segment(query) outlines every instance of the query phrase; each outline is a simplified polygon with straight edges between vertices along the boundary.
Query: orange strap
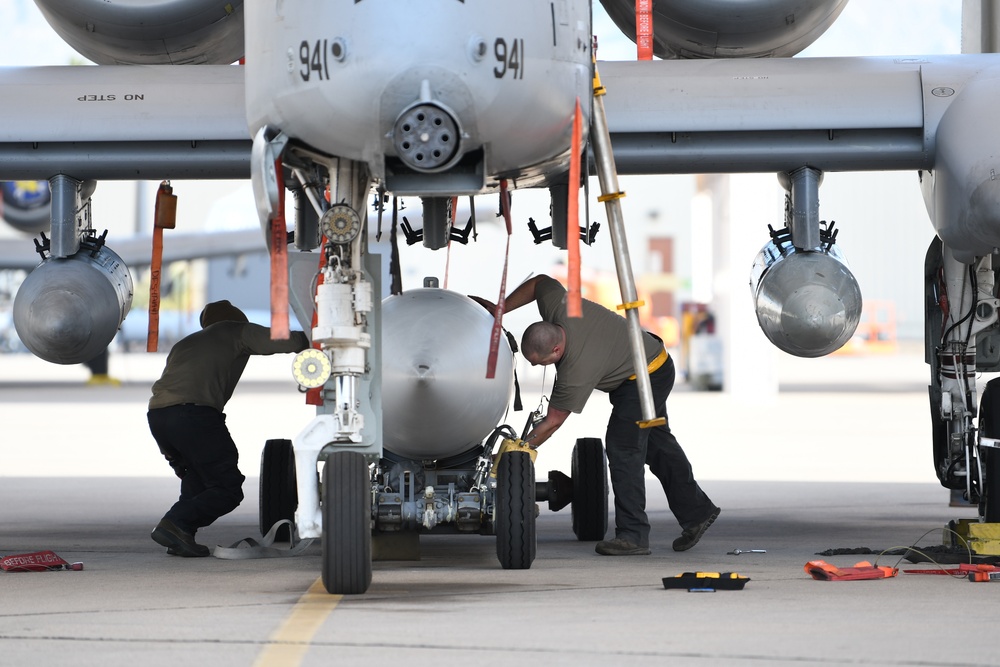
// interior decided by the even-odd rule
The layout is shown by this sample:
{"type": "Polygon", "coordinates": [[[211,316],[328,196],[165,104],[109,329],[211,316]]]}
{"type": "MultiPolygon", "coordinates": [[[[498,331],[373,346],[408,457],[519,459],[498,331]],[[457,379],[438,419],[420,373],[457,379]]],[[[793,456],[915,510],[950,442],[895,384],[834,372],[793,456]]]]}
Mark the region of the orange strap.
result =
{"type": "Polygon", "coordinates": [[[582,136],[582,114],[579,98],[577,98],[573,117],[568,189],[567,214],[568,283],[567,304],[567,317],[582,318],[582,301],[581,290],[579,212],[580,156],[582,136]]]}
{"type": "Polygon", "coordinates": [[[491,336],[486,378],[492,380],[495,376],[499,345],[502,334],[502,318],[505,308],[506,281],[508,268],[509,250],[512,228],[509,197],[506,179],[500,179],[500,188],[501,210],[506,223],[507,237],[503,270],[499,296],[497,302],[494,321],[491,336]]]}
{"type": "Polygon", "coordinates": [[[159,320],[161,269],[162,263],[162,229],[154,226],[151,264],[150,269],[150,289],[148,309],[148,326],[146,352],[156,352],[158,348],[158,326],[159,320]]]}
{"type": "Polygon", "coordinates": [[[652,8],[653,0],[636,0],[635,5],[636,34],[637,56],[637,60],[652,60],[653,24],[652,8]]]}
{"type": "Polygon", "coordinates": [[[278,210],[270,222],[271,278],[270,282],[271,340],[286,340],[290,338],[288,311],[288,272],[287,233],[285,219],[285,193],[282,162],[279,157],[275,162],[275,166],[278,185],[278,210]]]}
{"type": "Polygon", "coordinates": [[[176,196],[172,194],[172,188],[168,181],[162,181],[157,192],[154,209],[154,223],[152,253],[150,267],[150,289],[148,315],[147,352],[156,352],[158,348],[158,333],[162,263],[163,229],[174,229],[176,222],[176,196]]]}

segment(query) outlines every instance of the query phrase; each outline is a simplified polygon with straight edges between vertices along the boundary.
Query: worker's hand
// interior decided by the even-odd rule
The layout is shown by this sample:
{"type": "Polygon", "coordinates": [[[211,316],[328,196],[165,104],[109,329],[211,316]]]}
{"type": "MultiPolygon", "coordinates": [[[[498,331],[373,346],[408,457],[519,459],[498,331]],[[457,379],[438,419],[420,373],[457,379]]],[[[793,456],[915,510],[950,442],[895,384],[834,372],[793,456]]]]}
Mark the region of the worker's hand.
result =
{"type": "Polygon", "coordinates": [[[476,296],[472,295],[467,295],[473,300],[485,308],[490,314],[490,315],[495,317],[496,311],[496,305],[493,303],[481,297],[476,296]]]}

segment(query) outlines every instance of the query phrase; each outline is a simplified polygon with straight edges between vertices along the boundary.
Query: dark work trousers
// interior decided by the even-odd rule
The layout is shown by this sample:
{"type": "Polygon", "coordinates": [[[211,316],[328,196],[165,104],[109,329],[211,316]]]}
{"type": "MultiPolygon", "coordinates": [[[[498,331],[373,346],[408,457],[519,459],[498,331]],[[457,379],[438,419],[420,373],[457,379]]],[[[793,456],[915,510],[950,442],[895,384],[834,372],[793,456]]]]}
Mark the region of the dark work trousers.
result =
{"type": "Polygon", "coordinates": [[[187,404],[150,410],[147,415],[150,430],[160,449],[181,480],[179,500],[163,516],[190,534],[237,508],[243,498],[242,485],[245,479],[238,467],[238,450],[226,426],[224,414],[210,407],[187,404]]]}
{"type": "MultiPolygon", "coordinates": [[[[645,465],[648,465],[663,487],[670,509],[683,529],[693,527],[708,518],[716,507],[695,481],[690,462],[667,425],[642,430],[636,422],[643,420],[637,380],[628,380],[608,394],[613,407],[606,435],[606,446],[614,498],[616,529],[616,536],[641,546],[648,546],[650,526],[645,510],[645,465]]],[[[662,366],[649,376],[657,417],[666,417],[666,401],[675,381],[675,368],[672,358],[668,358],[662,366]]]]}

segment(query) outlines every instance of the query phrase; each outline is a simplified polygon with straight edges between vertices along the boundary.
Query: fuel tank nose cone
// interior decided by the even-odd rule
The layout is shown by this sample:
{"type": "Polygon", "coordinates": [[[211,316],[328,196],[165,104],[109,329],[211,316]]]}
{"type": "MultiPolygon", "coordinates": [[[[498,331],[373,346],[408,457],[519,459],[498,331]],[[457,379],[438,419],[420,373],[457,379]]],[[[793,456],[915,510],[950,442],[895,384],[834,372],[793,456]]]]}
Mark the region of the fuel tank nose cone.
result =
{"type": "Polygon", "coordinates": [[[421,288],[388,297],[383,302],[382,393],[384,449],[396,456],[414,460],[440,460],[460,454],[483,440],[497,426],[507,409],[513,392],[513,354],[505,343],[499,350],[495,378],[486,378],[493,319],[481,305],[464,295],[438,288],[421,288]]]}
{"type": "Polygon", "coordinates": [[[32,324],[32,332],[29,337],[36,347],[44,350],[57,349],[63,354],[72,357],[77,356],[86,348],[92,332],[89,309],[80,294],[61,289],[55,289],[41,295],[30,304],[30,317],[32,324]]]}
{"type": "Polygon", "coordinates": [[[132,282],[127,268],[115,253],[105,246],[93,252],[82,251],[68,258],[60,259],[47,258],[28,275],[19,288],[14,300],[13,317],[16,332],[21,341],[33,354],[48,362],[62,364],[85,363],[102,353],[112,341],[131,306],[132,282]]]}
{"type": "Polygon", "coordinates": [[[829,354],[843,346],[854,334],[860,320],[863,301],[858,283],[846,265],[836,255],[820,252],[798,252],[777,257],[760,275],[755,291],[755,308],[759,325],[770,341],[785,352],[802,357],[817,357],[829,354]]]}

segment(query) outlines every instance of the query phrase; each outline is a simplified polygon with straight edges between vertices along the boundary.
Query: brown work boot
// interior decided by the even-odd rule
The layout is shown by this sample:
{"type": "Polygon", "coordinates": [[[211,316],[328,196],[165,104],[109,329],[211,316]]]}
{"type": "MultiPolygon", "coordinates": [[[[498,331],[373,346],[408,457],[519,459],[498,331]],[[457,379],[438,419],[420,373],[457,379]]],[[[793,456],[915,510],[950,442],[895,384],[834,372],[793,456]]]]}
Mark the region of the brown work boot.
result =
{"type": "Polygon", "coordinates": [[[721,512],[720,508],[716,507],[708,518],[695,526],[684,530],[681,536],[673,542],[672,547],[674,551],[685,551],[695,546],[707,530],[717,518],[721,512]]]}
{"type": "Polygon", "coordinates": [[[614,556],[635,555],[648,555],[652,553],[648,547],[644,547],[630,542],[622,538],[616,538],[612,540],[602,541],[597,543],[595,550],[598,554],[614,556]]]}
{"type": "Polygon", "coordinates": [[[168,548],[168,552],[172,550],[174,554],[186,557],[205,557],[210,556],[210,550],[205,546],[196,543],[193,536],[179,528],[172,522],[164,518],[158,524],[151,533],[151,538],[160,545],[168,548]]]}

